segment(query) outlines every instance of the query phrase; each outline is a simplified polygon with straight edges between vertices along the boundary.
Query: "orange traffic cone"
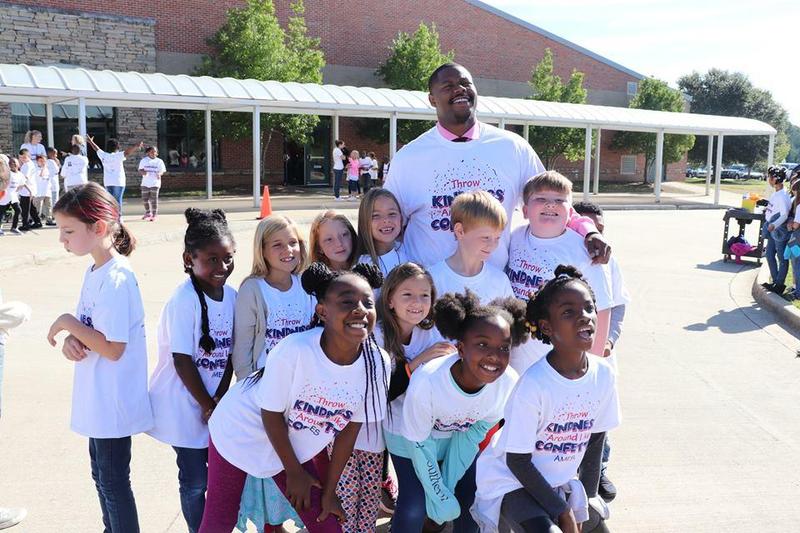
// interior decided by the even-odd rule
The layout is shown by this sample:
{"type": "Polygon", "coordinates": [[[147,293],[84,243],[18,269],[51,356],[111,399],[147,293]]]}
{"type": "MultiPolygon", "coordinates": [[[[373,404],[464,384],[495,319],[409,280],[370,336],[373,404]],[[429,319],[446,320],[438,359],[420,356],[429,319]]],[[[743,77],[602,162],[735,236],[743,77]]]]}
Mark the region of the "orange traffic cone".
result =
{"type": "Polygon", "coordinates": [[[261,204],[260,216],[258,218],[259,220],[264,218],[272,214],[270,195],[268,186],[264,185],[263,190],[261,204]]]}

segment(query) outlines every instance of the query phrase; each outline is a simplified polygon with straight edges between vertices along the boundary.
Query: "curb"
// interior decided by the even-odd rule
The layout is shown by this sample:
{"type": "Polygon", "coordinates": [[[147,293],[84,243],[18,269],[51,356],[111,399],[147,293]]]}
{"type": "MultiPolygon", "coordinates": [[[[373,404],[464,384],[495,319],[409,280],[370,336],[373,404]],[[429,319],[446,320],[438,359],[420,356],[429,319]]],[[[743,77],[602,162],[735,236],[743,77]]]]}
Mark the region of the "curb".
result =
{"type": "Polygon", "coordinates": [[[761,284],[769,281],[770,276],[768,266],[766,263],[761,266],[753,284],[751,293],[754,299],[764,308],[777,315],[778,321],[789,327],[794,332],[800,332],[800,310],[780,296],[762,287],[761,284]]]}

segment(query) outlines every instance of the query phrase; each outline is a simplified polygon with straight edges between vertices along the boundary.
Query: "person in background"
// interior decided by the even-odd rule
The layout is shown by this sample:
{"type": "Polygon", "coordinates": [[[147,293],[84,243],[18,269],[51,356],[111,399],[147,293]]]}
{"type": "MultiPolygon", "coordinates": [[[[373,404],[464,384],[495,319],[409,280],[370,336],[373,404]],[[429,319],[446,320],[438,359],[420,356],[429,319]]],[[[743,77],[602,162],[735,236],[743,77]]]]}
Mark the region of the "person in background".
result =
{"type": "Polygon", "coordinates": [[[345,157],[342,148],[344,145],[344,141],[336,139],[334,144],[335,146],[332,154],[334,179],[334,196],[336,200],[340,200],[340,191],[342,183],[342,178],[344,170],[344,165],[345,157]]]}
{"type": "Polygon", "coordinates": [[[141,219],[153,222],[157,219],[158,203],[158,196],[161,185],[161,179],[166,170],[164,163],[158,156],[158,149],[154,146],[149,146],[146,151],[146,156],[139,163],[138,169],[142,177],[141,188],[141,192],[145,210],[145,214],[141,219]]]}
{"type": "Polygon", "coordinates": [[[366,151],[362,151],[363,156],[359,160],[360,189],[365,193],[368,192],[371,187],[371,179],[370,170],[372,166],[372,160],[366,151]]]}
{"type": "Polygon", "coordinates": [[[50,226],[56,226],[52,216],[51,191],[51,181],[50,168],[47,163],[47,158],[43,155],[37,155],[35,161],[34,178],[36,182],[36,193],[33,199],[33,204],[35,208],[40,214],[41,219],[45,219],[45,225],[50,226]]]}
{"type": "Polygon", "coordinates": [[[119,205],[119,212],[122,217],[123,196],[126,185],[126,177],[123,163],[130,156],[137,151],[143,148],[143,142],[129,146],[123,151],[119,150],[120,146],[118,140],[112,138],[107,141],[107,152],[102,150],[94,141],[93,136],[87,136],[88,143],[96,152],[103,166],[103,184],[106,189],[117,201],[119,205]]]}
{"type": "Polygon", "coordinates": [[[58,153],[56,149],[52,147],[47,147],[47,164],[50,172],[51,180],[51,205],[54,206],[58,199],[60,194],[60,187],[59,178],[61,167],[61,163],[58,158],[58,153]]]}
{"type": "Polygon", "coordinates": [[[32,159],[34,159],[39,155],[47,156],[47,155],[45,146],[41,143],[42,139],[42,133],[37,130],[30,130],[25,133],[24,142],[20,147],[20,149],[27,149],[32,159]]]}
{"type": "Polygon", "coordinates": [[[6,212],[9,208],[13,210],[13,215],[10,233],[17,235],[22,233],[18,228],[19,220],[21,211],[18,193],[18,187],[24,184],[25,178],[18,169],[19,163],[16,158],[10,158],[7,162],[3,160],[0,169],[4,173],[0,178],[5,184],[6,182],[4,193],[0,199],[0,235],[5,234],[2,230],[2,222],[6,212]],[[7,174],[6,178],[2,177],[7,174]]]}
{"type": "Polygon", "coordinates": [[[370,179],[370,187],[376,187],[378,183],[378,162],[375,158],[375,152],[369,152],[368,156],[371,161],[371,165],[369,169],[370,179]]]}
{"type": "Polygon", "coordinates": [[[19,153],[19,161],[20,165],[19,170],[24,177],[24,182],[17,188],[20,201],[20,205],[22,213],[22,224],[19,229],[22,231],[41,228],[42,226],[38,211],[33,203],[33,199],[37,194],[37,182],[35,177],[36,165],[31,159],[28,150],[23,148],[19,153]]]}
{"type": "Polygon", "coordinates": [[[88,183],[88,173],[89,161],[87,157],[81,154],[79,145],[72,145],[70,154],[65,159],[61,169],[61,174],[64,179],[64,188],[66,192],[74,188],[88,183]]]}

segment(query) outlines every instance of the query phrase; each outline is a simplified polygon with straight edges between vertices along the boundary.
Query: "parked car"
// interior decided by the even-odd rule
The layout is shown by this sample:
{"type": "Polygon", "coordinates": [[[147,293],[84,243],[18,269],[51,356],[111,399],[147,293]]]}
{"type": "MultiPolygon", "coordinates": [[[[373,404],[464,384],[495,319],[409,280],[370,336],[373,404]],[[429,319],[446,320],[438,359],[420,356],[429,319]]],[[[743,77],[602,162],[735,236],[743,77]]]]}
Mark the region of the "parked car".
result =
{"type": "Polygon", "coordinates": [[[764,179],[764,174],[760,172],[755,171],[743,164],[733,164],[728,167],[723,167],[721,174],[721,178],[726,179],[764,179]]]}
{"type": "Polygon", "coordinates": [[[686,173],[686,177],[705,177],[707,173],[705,167],[697,167],[695,168],[687,167],[686,173]]]}
{"type": "Polygon", "coordinates": [[[787,173],[787,177],[798,167],[798,163],[782,163],[778,166],[785,168],[787,173]]]}

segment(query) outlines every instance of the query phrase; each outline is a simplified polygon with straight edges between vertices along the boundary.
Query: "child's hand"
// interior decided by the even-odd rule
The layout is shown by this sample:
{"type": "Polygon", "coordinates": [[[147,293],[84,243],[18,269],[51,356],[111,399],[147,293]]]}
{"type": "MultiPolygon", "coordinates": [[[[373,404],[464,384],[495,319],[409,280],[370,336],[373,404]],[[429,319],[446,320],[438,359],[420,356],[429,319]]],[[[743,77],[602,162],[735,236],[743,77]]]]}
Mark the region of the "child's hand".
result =
{"type": "Polygon", "coordinates": [[[339,523],[344,523],[347,518],[345,513],[342,508],[339,500],[334,491],[326,491],[322,493],[321,506],[322,510],[320,514],[317,518],[317,522],[323,522],[332,514],[336,516],[339,523]]]}
{"type": "Polygon", "coordinates": [[[73,335],[68,335],[64,340],[62,348],[62,354],[69,360],[77,362],[82,360],[87,357],[87,347],[73,335]]]}
{"type": "Polygon", "coordinates": [[[307,510],[311,504],[310,492],[312,487],[322,488],[321,482],[301,467],[296,472],[292,473],[287,472],[287,492],[286,497],[295,509],[302,511],[307,510]]]}
{"type": "Polygon", "coordinates": [[[769,232],[773,232],[775,228],[773,224],[769,224],[768,229],[769,232]]]}
{"type": "Polygon", "coordinates": [[[426,362],[443,356],[455,353],[457,350],[455,346],[449,342],[443,341],[436,343],[421,353],[419,357],[423,357],[422,361],[426,362]]]}
{"type": "Polygon", "coordinates": [[[574,515],[570,508],[558,517],[558,525],[563,533],[580,533],[580,528],[576,522],[574,515]]]}
{"type": "Polygon", "coordinates": [[[605,240],[602,234],[595,232],[596,233],[591,233],[585,237],[585,245],[590,256],[593,264],[607,264],[611,255],[611,247],[605,240]]]}
{"type": "Polygon", "coordinates": [[[606,341],[606,342],[603,355],[605,357],[609,357],[612,353],[613,347],[613,343],[612,345],[611,341],[606,341]]]}
{"type": "Polygon", "coordinates": [[[48,342],[54,347],[56,346],[56,335],[62,331],[67,330],[67,324],[71,321],[69,320],[76,321],[78,320],[73,316],[65,313],[58,317],[53,323],[50,327],[47,337],[48,342]]]}

